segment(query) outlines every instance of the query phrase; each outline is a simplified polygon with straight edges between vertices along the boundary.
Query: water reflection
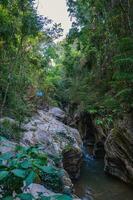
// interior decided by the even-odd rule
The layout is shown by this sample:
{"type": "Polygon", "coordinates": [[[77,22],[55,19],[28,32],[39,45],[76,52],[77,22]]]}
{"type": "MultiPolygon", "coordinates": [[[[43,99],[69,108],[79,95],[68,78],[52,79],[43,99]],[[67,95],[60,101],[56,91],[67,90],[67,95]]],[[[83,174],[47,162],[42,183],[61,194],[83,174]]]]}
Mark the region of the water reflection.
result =
{"type": "Polygon", "coordinates": [[[83,165],[81,169],[81,176],[79,180],[75,182],[75,191],[78,196],[85,200],[88,200],[88,196],[89,196],[95,200],[132,200],[133,198],[133,192],[132,188],[128,185],[115,178],[111,176],[107,176],[104,172],[103,170],[104,166],[103,160],[96,160],[93,156],[89,156],[84,149],[84,161],[83,165]]]}

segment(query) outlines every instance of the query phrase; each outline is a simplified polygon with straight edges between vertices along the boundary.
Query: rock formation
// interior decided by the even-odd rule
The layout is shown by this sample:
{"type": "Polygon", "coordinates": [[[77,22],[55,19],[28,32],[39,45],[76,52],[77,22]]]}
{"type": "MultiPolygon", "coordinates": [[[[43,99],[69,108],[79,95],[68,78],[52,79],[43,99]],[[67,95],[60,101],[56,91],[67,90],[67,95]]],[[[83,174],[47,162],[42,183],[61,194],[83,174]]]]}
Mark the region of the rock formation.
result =
{"type": "Polygon", "coordinates": [[[72,147],[69,147],[63,150],[63,166],[66,171],[67,171],[70,176],[71,179],[75,179],[79,178],[80,174],[80,169],[82,161],[82,156],[81,151],[72,147]]]}
{"type": "Polygon", "coordinates": [[[106,153],[105,158],[105,172],[106,172],[119,178],[125,182],[128,183],[133,184],[133,130],[132,117],[128,115],[123,118],[123,120],[120,120],[116,122],[116,126],[112,129],[106,140],[105,145],[105,149],[106,153]]]}
{"type": "Polygon", "coordinates": [[[132,121],[133,122],[131,114],[126,115],[121,119],[114,120],[113,125],[104,128],[104,124],[100,125],[95,124],[95,120],[91,120],[90,116],[88,115],[82,114],[80,118],[81,119],[78,123],[78,126],[77,126],[80,131],[84,140],[85,137],[85,143],[88,149],[89,153],[90,154],[95,155],[96,158],[104,158],[105,155],[105,172],[112,175],[117,177],[127,183],[133,184],[133,125],[132,121]]]}
{"type": "MultiPolygon", "coordinates": [[[[30,121],[22,126],[23,130],[24,130],[24,134],[22,142],[27,145],[32,145],[41,144],[43,148],[44,151],[50,154],[57,156],[62,156],[62,153],[67,151],[67,153],[69,148],[69,157],[63,156],[64,166],[68,165],[67,166],[66,169],[71,177],[73,178],[77,178],[79,176],[81,163],[82,151],[81,149],[82,145],[82,141],[79,132],[75,129],[68,126],[58,120],[53,112],[47,112],[42,110],[38,110],[38,113],[30,119],[30,121]],[[71,159],[70,157],[71,154],[71,159]]],[[[59,115],[58,113],[58,117],[59,119],[59,115]]],[[[62,117],[62,112],[61,115],[62,117]]]]}
{"type": "MultiPolygon", "coordinates": [[[[23,131],[23,136],[20,142],[20,144],[25,146],[38,145],[38,143],[41,147],[41,150],[48,154],[48,155],[52,155],[58,158],[62,158],[60,162],[56,164],[59,166],[58,167],[65,169],[63,174],[61,178],[63,186],[63,192],[66,194],[71,194],[73,191],[73,186],[72,182],[70,178],[76,178],[79,176],[80,172],[80,168],[82,161],[82,141],[79,133],[77,129],[72,128],[66,125],[62,122],[65,116],[64,112],[57,108],[52,108],[48,111],[44,110],[38,110],[36,114],[31,118],[26,121],[28,122],[23,123],[21,127],[23,131]]],[[[0,140],[0,153],[13,152],[14,152],[15,148],[17,144],[1,137],[0,140]]],[[[42,189],[46,190],[43,185],[34,184],[32,188],[33,191],[42,189]]],[[[52,160],[49,159],[49,162],[52,162],[52,160]]],[[[52,194],[52,192],[49,193],[52,194]]]]}

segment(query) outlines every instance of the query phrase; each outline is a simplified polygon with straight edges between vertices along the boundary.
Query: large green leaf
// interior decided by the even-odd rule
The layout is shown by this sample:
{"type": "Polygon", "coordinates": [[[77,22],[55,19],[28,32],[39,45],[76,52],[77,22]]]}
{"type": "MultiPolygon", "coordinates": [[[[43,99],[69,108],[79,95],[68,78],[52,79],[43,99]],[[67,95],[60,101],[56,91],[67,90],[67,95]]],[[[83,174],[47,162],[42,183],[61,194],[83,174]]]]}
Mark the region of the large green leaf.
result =
{"type": "Polygon", "coordinates": [[[33,180],[34,181],[36,177],[36,173],[33,171],[31,171],[25,180],[27,186],[31,184],[32,182],[33,184],[33,180]]]}
{"type": "Polygon", "coordinates": [[[44,163],[42,164],[47,164],[47,155],[43,153],[39,153],[38,156],[38,158],[44,163]]]}
{"type": "Polygon", "coordinates": [[[21,166],[22,168],[27,169],[31,167],[32,167],[32,162],[29,160],[24,160],[21,164],[21,166]]]}
{"type": "Polygon", "coordinates": [[[7,177],[9,173],[8,171],[0,171],[0,181],[7,177]]]}
{"type": "Polygon", "coordinates": [[[3,198],[3,200],[13,200],[15,199],[11,196],[6,196],[8,197],[3,198]]]}
{"type": "Polygon", "coordinates": [[[56,195],[53,197],[57,200],[72,200],[72,197],[71,197],[67,195],[56,195]]]}
{"type": "Polygon", "coordinates": [[[16,196],[18,197],[22,200],[33,200],[34,199],[32,195],[28,193],[22,193],[24,194],[20,194],[16,196]]]}
{"type": "Polygon", "coordinates": [[[41,200],[72,200],[72,197],[67,195],[51,195],[53,196],[46,197],[42,197],[41,200]]]}
{"type": "Polygon", "coordinates": [[[14,158],[14,154],[11,152],[7,152],[9,153],[5,153],[0,156],[0,160],[8,160],[12,158],[13,156],[14,158]]]}
{"type": "Polygon", "coordinates": [[[34,162],[33,162],[35,166],[39,168],[40,167],[41,167],[45,164],[42,160],[38,159],[34,159],[34,162]]]}
{"type": "Polygon", "coordinates": [[[19,163],[19,160],[15,158],[14,158],[10,160],[9,160],[8,164],[9,166],[14,168],[14,166],[17,167],[19,163]]]}
{"type": "Polygon", "coordinates": [[[38,156],[39,153],[37,149],[38,148],[32,147],[28,150],[28,154],[30,154],[33,158],[37,158],[35,157],[38,156]]]}
{"type": "Polygon", "coordinates": [[[55,174],[59,172],[55,167],[51,166],[42,166],[44,167],[40,167],[40,168],[44,173],[51,174],[55,174]]]}
{"type": "Polygon", "coordinates": [[[29,147],[17,145],[16,147],[16,151],[23,152],[23,153],[27,153],[27,152],[29,148],[29,147]]]}
{"type": "Polygon", "coordinates": [[[11,171],[13,172],[12,173],[16,176],[21,178],[25,178],[26,174],[26,171],[21,169],[15,169],[11,171]]]}

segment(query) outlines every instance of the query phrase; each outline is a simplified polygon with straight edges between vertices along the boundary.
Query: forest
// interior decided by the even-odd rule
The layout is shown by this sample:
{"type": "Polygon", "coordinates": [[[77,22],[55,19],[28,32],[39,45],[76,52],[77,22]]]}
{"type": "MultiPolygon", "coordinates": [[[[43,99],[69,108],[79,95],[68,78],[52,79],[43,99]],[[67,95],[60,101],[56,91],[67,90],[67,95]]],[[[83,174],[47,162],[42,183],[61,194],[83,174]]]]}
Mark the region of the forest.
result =
{"type": "MultiPolygon", "coordinates": [[[[133,184],[133,88],[133,0],[66,0],[67,9],[72,22],[72,26],[67,35],[63,40],[59,40],[63,33],[63,30],[61,25],[48,18],[38,14],[35,0],[0,0],[0,199],[7,200],[19,199],[24,200],[36,199],[41,200],[76,200],[80,199],[87,200],[110,200],[114,196],[109,197],[97,196],[97,194],[82,195],[76,191],[75,186],[76,177],[84,162],[84,153],[81,147],[85,146],[88,150],[89,156],[97,160],[97,154],[104,159],[104,172],[118,178],[123,188],[127,187],[125,194],[128,200],[132,200],[133,192],[129,189],[133,184]],[[32,184],[39,184],[46,187],[46,192],[39,192],[38,197],[25,189],[32,184]],[[51,145],[48,151],[46,147],[49,142],[51,145]],[[66,184],[66,182],[71,182],[72,186],[66,184]],[[49,194],[47,190],[53,191],[49,194]],[[33,121],[36,125],[33,128],[33,121]],[[65,178],[70,180],[65,182],[65,178]],[[56,152],[56,144],[58,151],[56,152]]],[[[126,200],[126,198],[119,195],[113,199],[122,200],[126,200]]],[[[87,174],[92,173],[88,171],[87,174]]]]}

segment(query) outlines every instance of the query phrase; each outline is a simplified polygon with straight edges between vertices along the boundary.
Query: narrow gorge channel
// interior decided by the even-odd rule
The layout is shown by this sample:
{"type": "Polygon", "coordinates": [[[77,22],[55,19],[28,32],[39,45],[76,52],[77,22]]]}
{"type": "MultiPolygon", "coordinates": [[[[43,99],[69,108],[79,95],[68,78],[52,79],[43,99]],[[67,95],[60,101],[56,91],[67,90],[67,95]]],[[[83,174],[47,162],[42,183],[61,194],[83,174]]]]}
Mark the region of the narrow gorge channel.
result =
{"type": "Polygon", "coordinates": [[[77,195],[78,196],[84,200],[128,200],[132,200],[133,196],[133,192],[132,187],[126,184],[114,177],[106,175],[104,171],[104,160],[102,159],[92,159],[92,157],[86,152],[85,152],[83,165],[82,166],[81,171],[81,175],[79,179],[75,183],[75,192],[77,195]],[[92,198],[90,197],[87,196],[92,196],[92,198]]]}
{"type": "MultiPolygon", "coordinates": [[[[74,184],[75,194],[79,197],[84,200],[132,200],[133,198],[133,193],[132,186],[129,184],[122,182],[120,177],[118,178],[114,176],[110,175],[104,171],[105,165],[105,157],[106,151],[105,153],[104,147],[106,139],[104,137],[100,136],[98,131],[93,122],[90,116],[85,114],[81,115],[77,121],[77,127],[81,135],[84,144],[83,151],[83,163],[81,167],[81,169],[80,178],[74,182],[74,184]]],[[[122,168],[124,165],[122,162],[121,164],[122,168]]],[[[124,174],[126,170],[123,169],[124,174]]]]}

